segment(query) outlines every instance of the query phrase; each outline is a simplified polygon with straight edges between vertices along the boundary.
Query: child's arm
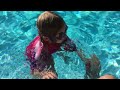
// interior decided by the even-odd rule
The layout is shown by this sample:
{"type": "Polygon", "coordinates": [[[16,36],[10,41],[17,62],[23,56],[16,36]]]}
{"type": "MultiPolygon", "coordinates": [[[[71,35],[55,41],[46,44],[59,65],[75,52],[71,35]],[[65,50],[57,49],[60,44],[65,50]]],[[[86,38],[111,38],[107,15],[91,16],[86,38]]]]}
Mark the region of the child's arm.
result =
{"type": "Polygon", "coordinates": [[[86,63],[88,61],[88,57],[87,59],[85,55],[82,50],[81,48],[80,51],[76,50],[76,52],[83,62],[86,63]]]}
{"type": "Polygon", "coordinates": [[[57,52],[59,53],[55,53],[62,58],[62,61],[63,59],[65,63],[68,64],[69,64],[69,61],[70,57],[69,56],[65,56],[63,52],[57,52]]]}

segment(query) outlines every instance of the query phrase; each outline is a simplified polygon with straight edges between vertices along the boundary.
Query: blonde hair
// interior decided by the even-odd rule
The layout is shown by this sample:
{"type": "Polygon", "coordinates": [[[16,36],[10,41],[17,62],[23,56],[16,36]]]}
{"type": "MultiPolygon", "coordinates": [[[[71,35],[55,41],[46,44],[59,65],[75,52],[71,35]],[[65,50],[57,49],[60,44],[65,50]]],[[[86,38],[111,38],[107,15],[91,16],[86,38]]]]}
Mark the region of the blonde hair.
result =
{"type": "Polygon", "coordinates": [[[42,13],[38,18],[37,22],[37,26],[39,34],[39,35],[43,34],[42,35],[50,37],[48,36],[55,36],[60,29],[65,25],[65,23],[62,17],[61,17],[55,13],[50,11],[46,11],[42,13]]]}

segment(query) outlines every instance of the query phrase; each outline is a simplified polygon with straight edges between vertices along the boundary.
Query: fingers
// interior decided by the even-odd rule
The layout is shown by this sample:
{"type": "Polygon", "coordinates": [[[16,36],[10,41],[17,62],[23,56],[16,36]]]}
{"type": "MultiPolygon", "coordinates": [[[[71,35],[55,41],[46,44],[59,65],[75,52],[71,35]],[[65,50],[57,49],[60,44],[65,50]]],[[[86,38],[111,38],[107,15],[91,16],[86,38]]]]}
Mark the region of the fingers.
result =
{"type": "Polygon", "coordinates": [[[55,78],[53,79],[57,79],[57,75],[54,73],[52,73],[52,76],[55,78]]]}
{"type": "Polygon", "coordinates": [[[42,79],[57,79],[57,75],[54,73],[50,71],[45,71],[47,72],[44,72],[42,79]]]}
{"type": "Polygon", "coordinates": [[[44,76],[40,79],[49,79],[49,77],[48,76],[44,76]]]}
{"type": "Polygon", "coordinates": [[[46,75],[41,78],[43,79],[57,79],[57,77],[50,75],[46,75]]]}
{"type": "Polygon", "coordinates": [[[48,72],[49,77],[52,79],[57,79],[57,75],[56,74],[52,72],[48,72]]]}

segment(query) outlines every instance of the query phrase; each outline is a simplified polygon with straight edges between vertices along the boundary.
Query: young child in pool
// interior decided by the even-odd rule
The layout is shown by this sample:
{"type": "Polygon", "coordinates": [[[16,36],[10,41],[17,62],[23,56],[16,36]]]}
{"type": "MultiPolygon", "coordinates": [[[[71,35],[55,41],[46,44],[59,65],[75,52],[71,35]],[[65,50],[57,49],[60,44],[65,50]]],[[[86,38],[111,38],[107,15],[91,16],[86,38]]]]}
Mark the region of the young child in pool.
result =
{"type": "Polygon", "coordinates": [[[84,60],[86,68],[86,73],[85,78],[98,78],[99,76],[100,67],[100,63],[96,55],[93,55],[92,58],[86,58],[82,51],[83,50],[77,51],[76,46],[70,39],[66,34],[67,28],[67,26],[65,22],[60,16],[53,12],[47,11],[43,12],[38,18],[37,23],[38,31],[39,35],[27,46],[26,51],[27,60],[30,62],[31,72],[33,75],[39,77],[37,78],[46,79],[57,79],[57,75],[58,76],[54,67],[54,63],[53,59],[52,54],[60,50],[62,50],[61,47],[61,46],[67,51],[76,51],[80,57],[83,62],[84,60]]]}
{"type": "Polygon", "coordinates": [[[70,39],[66,34],[67,28],[68,28],[64,20],[60,16],[53,12],[49,11],[45,11],[38,17],[37,24],[38,31],[39,35],[27,46],[26,51],[27,60],[29,60],[31,69],[31,73],[35,76],[36,76],[41,79],[57,79],[57,75],[58,76],[54,67],[54,63],[52,55],[54,53],[57,51],[62,50],[61,47],[61,46],[64,47],[64,50],[69,51],[76,51],[76,46],[70,39]]]}

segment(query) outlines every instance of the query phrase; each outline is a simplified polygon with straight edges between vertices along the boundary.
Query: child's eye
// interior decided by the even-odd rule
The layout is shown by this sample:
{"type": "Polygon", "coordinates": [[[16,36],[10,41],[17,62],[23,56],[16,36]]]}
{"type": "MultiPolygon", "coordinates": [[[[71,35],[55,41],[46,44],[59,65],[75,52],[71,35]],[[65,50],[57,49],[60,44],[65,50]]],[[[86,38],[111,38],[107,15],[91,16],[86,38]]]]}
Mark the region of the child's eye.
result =
{"type": "Polygon", "coordinates": [[[64,35],[64,33],[62,31],[60,34],[59,32],[59,37],[63,37],[64,35]]]}
{"type": "Polygon", "coordinates": [[[59,33],[59,36],[55,38],[59,39],[61,39],[66,35],[64,34],[66,33],[63,32],[59,33]]]}

